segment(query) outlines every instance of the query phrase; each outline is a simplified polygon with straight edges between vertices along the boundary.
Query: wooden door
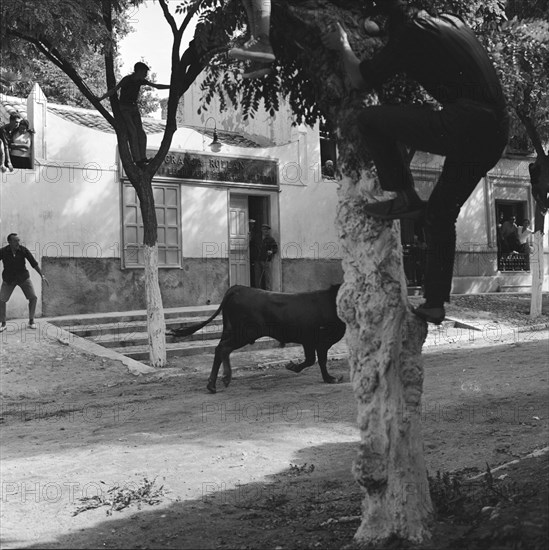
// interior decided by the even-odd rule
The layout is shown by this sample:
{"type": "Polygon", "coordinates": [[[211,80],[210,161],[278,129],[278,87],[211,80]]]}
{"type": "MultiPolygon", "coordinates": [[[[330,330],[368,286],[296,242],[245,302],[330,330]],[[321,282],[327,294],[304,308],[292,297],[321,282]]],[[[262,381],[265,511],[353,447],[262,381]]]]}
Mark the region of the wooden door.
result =
{"type": "Polygon", "coordinates": [[[249,244],[248,235],[248,197],[244,195],[230,195],[229,216],[229,254],[230,276],[230,285],[236,284],[250,286],[249,244]]]}

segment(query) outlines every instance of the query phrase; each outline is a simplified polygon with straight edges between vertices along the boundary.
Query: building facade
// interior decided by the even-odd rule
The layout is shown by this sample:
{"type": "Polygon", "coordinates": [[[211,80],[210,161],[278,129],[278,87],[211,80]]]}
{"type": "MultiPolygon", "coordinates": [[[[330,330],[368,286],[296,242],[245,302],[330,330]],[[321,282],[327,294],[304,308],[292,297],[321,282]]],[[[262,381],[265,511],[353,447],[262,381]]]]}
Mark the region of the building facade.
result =
{"type": "MultiPolygon", "coordinates": [[[[273,261],[273,289],[289,292],[322,288],[342,280],[341,253],[334,222],[337,204],[336,180],[323,174],[323,166],[333,147],[321,138],[320,128],[292,127],[289,109],[283,105],[274,118],[263,112],[248,121],[237,110],[221,114],[214,102],[207,113],[197,114],[200,93],[196,84],[186,94],[178,116],[179,125],[169,152],[154,179],[159,241],[160,284],[165,307],[218,303],[230,284],[254,284],[250,267],[248,220],[269,224],[280,249],[273,261]],[[211,145],[215,128],[221,147],[211,145]]],[[[5,123],[14,110],[29,118],[34,133],[33,168],[0,175],[0,234],[2,239],[16,231],[39,262],[51,285],[43,287],[35,271],[31,275],[39,296],[38,315],[48,316],[143,309],[145,296],[141,246],[143,230],[137,198],[120,164],[115,133],[97,111],[50,104],[37,84],[27,99],[0,96],[0,116],[5,123]]],[[[479,184],[457,220],[458,247],[453,293],[526,289],[530,283],[529,271],[502,271],[498,261],[496,222],[500,212],[533,218],[533,205],[529,189],[528,160],[504,158],[479,184]]],[[[420,195],[427,198],[440,171],[441,158],[417,153],[412,166],[420,195]]],[[[411,285],[419,270],[413,228],[402,226],[403,241],[409,253],[404,260],[411,285]]],[[[161,141],[164,122],[145,118],[144,127],[148,137],[148,156],[153,156],[161,141]]],[[[15,291],[8,305],[9,318],[26,316],[26,302],[21,292],[15,291]]]]}

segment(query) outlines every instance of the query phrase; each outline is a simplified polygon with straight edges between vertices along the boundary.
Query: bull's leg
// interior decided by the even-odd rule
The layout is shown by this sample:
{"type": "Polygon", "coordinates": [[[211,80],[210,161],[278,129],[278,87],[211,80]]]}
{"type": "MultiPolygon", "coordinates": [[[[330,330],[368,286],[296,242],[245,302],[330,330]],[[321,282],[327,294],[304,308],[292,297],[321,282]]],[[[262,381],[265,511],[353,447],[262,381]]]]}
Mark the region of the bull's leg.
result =
{"type": "Polygon", "coordinates": [[[314,345],[303,345],[304,350],[305,354],[305,359],[303,362],[296,365],[294,364],[290,364],[286,366],[287,369],[292,371],[296,373],[299,373],[306,368],[311,366],[315,363],[316,357],[314,345]]]}
{"type": "Polygon", "coordinates": [[[228,387],[231,381],[232,377],[232,372],[231,368],[229,355],[231,350],[226,353],[226,354],[223,358],[223,375],[222,380],[226,388],[227,387],[228,387]]]}
{"type": "Polygon", "coordinates": [[[214,360],[208,381],[207,388],[210,393],[216,393],[216,383],[220,366],[223,361],[224,367],[224,371],[223,380],[226,386],[229,384],[226,382],[227,374],[227,366],[228,364],[229,378],[230,383],[230,369],[229,356],[232,350],[230,344],[222,339],[219,343],[215,350],[214,360]]]}
{"type": "Polygon", "coordinates": [[[323,379],[325,383],[337,383],[341,381],[343,377],[342,375],[335,377],[329,374],[327,368],[327,357],[329,348],[323,346],[317,348],[318,361],[323,379]]]}
{"type": "Polygon", "coordinates": [[[216,348],[214,356],[214,360],[209,378],[207,384],[207,388],[210,393],[216,393],[216,382],[220,365],[222,361],[221,356],[221,352],[220,343],[216,348]]]}

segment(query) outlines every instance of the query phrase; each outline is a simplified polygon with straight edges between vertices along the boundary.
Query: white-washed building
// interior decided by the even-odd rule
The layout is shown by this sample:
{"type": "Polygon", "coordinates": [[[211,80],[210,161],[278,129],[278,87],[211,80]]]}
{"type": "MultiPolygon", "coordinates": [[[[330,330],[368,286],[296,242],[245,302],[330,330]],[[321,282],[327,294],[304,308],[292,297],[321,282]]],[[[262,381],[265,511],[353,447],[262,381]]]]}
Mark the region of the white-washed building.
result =
{"type": "MultiPolygon", "coordinates": [[[[231,284],[251,284],[247,246],[248,218],[270,224],[280,249],[273,266],[274,288],[287,292],[321,288],[342,280],[341,255],[334,222],[337,200],[335,180],[323,177],[321,167],[327,156],[333,156],[333,146],[321,136],[318,128],[292,127],[289,111],[283,108],[274,118],[264,114],[245,122],[240,112],[219,113],[214,103],[208,113],[197,114],[199,93],[196,84],[185,96],[179,111],[179,127],[172,141],[170,152],[153,180],[159,228],[160,282],[165,307],[217,303],[231,284]],[[222,147],[218,152],[210,149],[215,126],[222,147]]],[[[43,288],[33,269],[31,275],[39,296],[38,315],[53,315],[144,309],[144,280],[139,247],[142,237],[142,225],[135,193],[120,167],[115,133],[97,111],[51,104],[36,84],[28,99],[0,95],[0,116],[4,124],[14,110],[28,117],[34,131],[33,168],[0,175],[0,235],[3,242],[9,233],[16,232],[40,263],[51,284],[43,288]]],[[[478,186],[459,217],[454,293],[524,289],[531,283],[529,271],[499,272],[496,243],[496,218],[499,211],[511,211],[533,219],[533,205],[529,189],[528,159],[504,158],[478,186]]],[[[440,170],[441,158],[418,153],[413,165],[419,192],[427,198],[440,170]]],[[[164,123],[158,120],[144,119],[150,157],[161,142],[164,123]]],[[[23,317],[26,313],[26,300],[17,290],[8,304],[8,317],[23,317]]],[[[406,269],[411,282],[417,275],[410,255],[406,257],[406,269]]],[[[412,243],[411,227],[402,227],[405,241],[412,243]]]]}

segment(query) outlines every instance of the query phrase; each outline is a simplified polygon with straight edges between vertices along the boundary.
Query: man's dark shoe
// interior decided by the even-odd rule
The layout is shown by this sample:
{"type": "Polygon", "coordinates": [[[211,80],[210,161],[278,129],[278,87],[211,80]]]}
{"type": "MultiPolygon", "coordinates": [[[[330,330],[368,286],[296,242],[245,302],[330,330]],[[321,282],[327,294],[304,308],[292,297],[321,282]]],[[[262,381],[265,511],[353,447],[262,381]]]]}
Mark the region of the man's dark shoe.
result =
{"type": "Polygon", "coordinates": [[[425,321],[439,325],[445,318],[445,310],[443,306],[435,306],[425,303],[415,308],[412,309],[413,313],[425,321]]]}
{"type": "Polygon", "coordinates": [[[403,192],[398,192],[397,197],[392,200],[373,203],[367,205],[363,208],[367,214],[375,218],[388,220],[401,219],[420,219],[425,213],[427,202],[421,201],[415,193],[408,195],[403,192]]]}

